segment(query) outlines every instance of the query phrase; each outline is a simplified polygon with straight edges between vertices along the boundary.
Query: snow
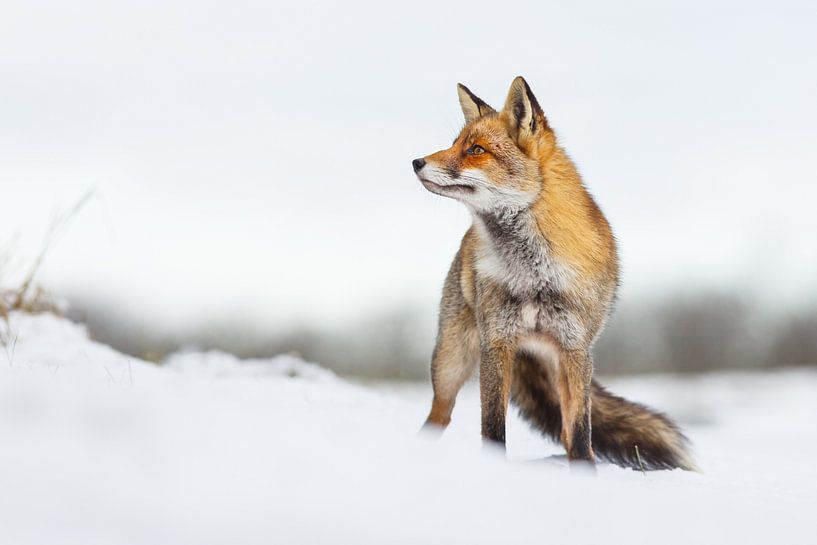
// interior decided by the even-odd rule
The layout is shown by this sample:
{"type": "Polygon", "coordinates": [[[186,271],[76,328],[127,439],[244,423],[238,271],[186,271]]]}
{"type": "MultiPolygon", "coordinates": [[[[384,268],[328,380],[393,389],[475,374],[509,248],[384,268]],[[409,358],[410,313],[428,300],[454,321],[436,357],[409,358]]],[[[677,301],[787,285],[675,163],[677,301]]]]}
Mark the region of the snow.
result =
{"type": "Polygon", "coordinates": [[[817,470],[812,458],[817,442],[817,371],[805,370],[758,374],[721,374],[697,377],[652,376],[607,381],[613,390],[676,415],[692,439],[703,474],[678,471],[643,473],[602,464],[596,476],[567,468],[558,446],[545,442],[514,417],[509,421],[507,457],[480,447],[477,391],[469,385],[460,397],[451,428],[440,438],[417,433],[431,396],[429,385],[354,384],[293,356],[244,361],[219,352],[175,354],[162,367],[124,355],[88,339],[83,327],[49,315],[12,315],[12,340],[0,355],[0,544],[39,544],[322,543],[353,544],[604,542],[621,543],[780,543],[808,540],[817,530],[817,470]]]}

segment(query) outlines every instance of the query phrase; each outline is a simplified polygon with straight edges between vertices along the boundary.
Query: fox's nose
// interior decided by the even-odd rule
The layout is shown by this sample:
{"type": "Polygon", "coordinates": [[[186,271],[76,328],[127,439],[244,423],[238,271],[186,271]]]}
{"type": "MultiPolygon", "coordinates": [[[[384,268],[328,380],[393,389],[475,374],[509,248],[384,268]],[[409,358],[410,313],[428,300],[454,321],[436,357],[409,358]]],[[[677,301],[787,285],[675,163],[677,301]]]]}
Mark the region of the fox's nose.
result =
{"type": "Polygon", "coordinates": [[[426,163],[425,159],[421,158],[420,158],[412,160],[412,165],[415,172],[417,172],[422,169],[425,165],[426,163]]]}

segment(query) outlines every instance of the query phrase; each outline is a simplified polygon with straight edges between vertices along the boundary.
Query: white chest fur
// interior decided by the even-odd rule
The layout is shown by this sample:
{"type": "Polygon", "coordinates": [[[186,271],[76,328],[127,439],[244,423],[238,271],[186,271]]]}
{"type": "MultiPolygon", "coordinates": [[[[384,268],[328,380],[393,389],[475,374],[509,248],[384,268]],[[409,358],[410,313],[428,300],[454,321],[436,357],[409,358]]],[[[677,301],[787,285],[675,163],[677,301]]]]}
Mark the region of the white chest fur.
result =
{"type": "Polygon", "coordinates": [[[524,217],[502,226],[493,225],[485,218],[475,215],[474,225],[481,242],[476,252],[476,269],[479,276],[488,278],[504,286],[514,294],[521,295],[533,293],[544,290],[566,291],[574,280],[575,274],[572,268],[560,262],[549,250],[547,242],[536,230],[532,220],[524,217]]]}

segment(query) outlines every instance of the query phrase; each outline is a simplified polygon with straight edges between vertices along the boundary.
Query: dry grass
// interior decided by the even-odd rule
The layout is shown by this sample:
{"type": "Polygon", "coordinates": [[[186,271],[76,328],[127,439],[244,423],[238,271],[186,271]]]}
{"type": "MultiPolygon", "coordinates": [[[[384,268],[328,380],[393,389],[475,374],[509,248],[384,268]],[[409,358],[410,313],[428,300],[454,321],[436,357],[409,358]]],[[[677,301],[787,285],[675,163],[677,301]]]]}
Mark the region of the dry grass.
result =
{"type": "Polygon", "coordinates": [[[40,250],[24,278],[22,283],[13,293],[13,300],[9,310],[26,310],[36,312],[41,310],[37,308],[39,300],[44,294],[43,290],[33,288],[34,281],[45,259],[53,245],[65,231],[72,220],[88,202],[93,195],[93,190],[88,190],[71,208],[63,212],[55,212],[42,243],[40,250]]]}
{"type": "Polygon", "coordinates": [[[8,287],[4,286],[4,275],[11,267],[11,250],[0,251],[0,318],[2,322],[0,329],[0,345],[8,351],[16,342],[16,336],[12,330],[10,320],[10,313],[16,311],[31,313],[51,312],[57,314],[61,312],[58,300],[42,287],[36,284],[36,278],[49,252],[64,233],[73,218],[80,212],[93,196],[93,190],[88,190],[73,206],[63,211],[55,211],[35,259],[31,263],[17,286],[8,287]]]}

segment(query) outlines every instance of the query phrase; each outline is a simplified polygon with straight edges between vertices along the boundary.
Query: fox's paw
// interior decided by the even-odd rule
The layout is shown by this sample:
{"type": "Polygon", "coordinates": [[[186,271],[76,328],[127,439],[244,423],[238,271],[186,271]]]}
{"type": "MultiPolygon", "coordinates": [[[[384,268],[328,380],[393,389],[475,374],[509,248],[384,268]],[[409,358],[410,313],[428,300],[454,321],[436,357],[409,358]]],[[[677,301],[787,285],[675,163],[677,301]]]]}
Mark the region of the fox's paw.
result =
{"type": "Polygon", "coordinates": [[[428,418],[423,424],[418,432],[419,433],[431,437],[437,437],[441,436],[446,426],[442,424],[435,422],[428,418]]]}
{"type": "Polygon", "coordinates": [[[584,459],[574,459],[569,461],[569,469],[571,473],[581,474],[586,475],[597,475],[597,470],[595,462],[596,461],[584,459]]]}

